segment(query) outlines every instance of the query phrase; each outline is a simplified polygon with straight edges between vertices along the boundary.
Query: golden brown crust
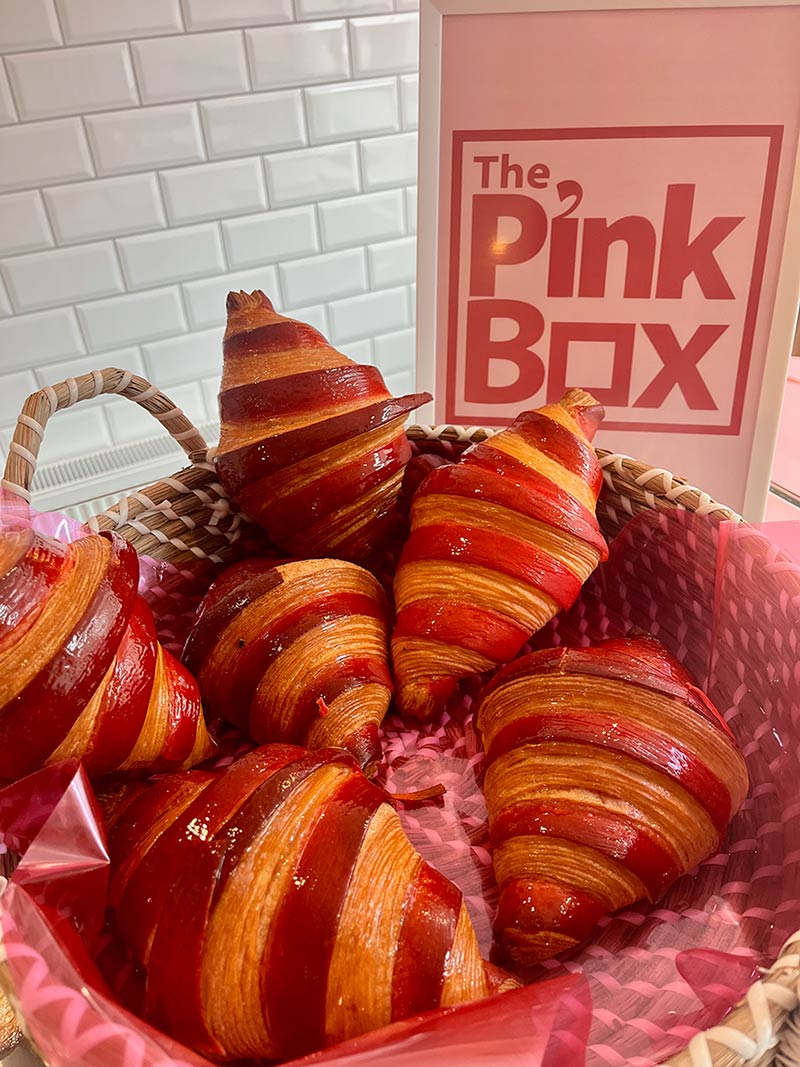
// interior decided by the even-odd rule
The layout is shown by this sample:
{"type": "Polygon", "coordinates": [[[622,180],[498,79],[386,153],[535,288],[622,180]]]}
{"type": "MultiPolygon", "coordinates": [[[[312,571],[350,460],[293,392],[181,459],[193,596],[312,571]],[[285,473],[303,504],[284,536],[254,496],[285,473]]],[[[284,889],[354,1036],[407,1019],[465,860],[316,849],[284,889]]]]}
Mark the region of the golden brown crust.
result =
{"type": "Polygon", "coordinates": [[[208,925],[203,952],[202,995],[210,1031],[231,1056],[276,1057],[281,1053],[270,1037],[269,1020],[263,1019],[260,980],[260,962],[267,950],[274,915],[283,896],[291,890],[293,869],[328,799],[347,774],[344,767],[328,766],[297,787],[292,797],[292,804],[281,807],[263,825],[259,834],[229,880],[208,925]]]}
{"type": "Polygon", "coordinates": [[[216,458],[220,481],[251,518],[265,527],[276,544],[295,556],[331,556],[360,560],[379,548],[391,531],[403,470],[411,452],[402,429],[408,412],[430,398],[428,394],[394,400],[376,367],[356,364],[334,348],[313,327],[278,314],[262,292],[229,294],[220,400],[221,432],[216,458]]]}
{"type": "Polygon", "coordinates": [[[226,573],[204,601],[184,655],[198,678],[205,704],[211,714],[233,722],[258,743],[284,741],[319,748],[338,745],[350,749],[363,765],[379,759],[377,729],[387,710],[392,691],[388,665],[388,608],[383,590],[372,574],[347,560],[302,560],[270,567],[267,560],[256,576],[245,566],[226,573]],[[233,589],[237,599],[230,609],[226,606],[233,589]]]}
{"type": "Polygon", "coordinates": [[[499,958],[522,968],[584,942],[602,916],[645,898],[655,900],[671,882],[712,854],[719,846],[726,824],[742,803],[748,786],[744,762],[729,731],[705,697],[700,697],[683,670],[656,641],[648,637],[617,640],[580,650],[559,649],[533,654],[508,665],[488,685],[479,705],[477,723],[489,760],[484,783],[500,902],[495,928],[499,958]]]}
{"type": "Polygon", "coordinates": [[[589,442],[603,411],[590,395],[580,390],[570,390],[560,402],[522,415],[508,428],[466,451],[457,467],[433,469],[418,488],[411,506],[411,532],[395,574],[394,588],[398,617],[391,644],[400,712],[420,719],[431,718],[449,697],[461,679],[511,660],[527,639],[560,611],[573,603],[582,585],[607,552],[594,512],[602,476],[589,442]]]}
{"type": "Polygon", "coordinates": [[[70,546],[71,563],[53,587],[34,623],[26,633],[24,642],[16,642],[0,652],[0,707],[4,706],[21,693],[60,650],[86,612],[107,570],[111,553],[111,542],[98,536],[84,538],[70,546]]]}
{"type": "Polygon", "coordinates": [[[364,778],[347,755],[334,749],[312,754],[294,746],[274,745],[255,750],[224,771],[177,774],[140,790],[112,821],[109,837],[112,860],[112,905],[117,927],[147,972],[148,1008],[165,1030],[199,1050],[223,1057],[285,1058],[311,1051],[423,1011],[488,995],[490,984],[460,892],[425,863],[410,844],[384,794],[364,778]],[[192,959],[191,972],[183,968],[177,1015],[173,1013],[173,960],[192,959]],[[152,876],[146,888],[138,876],[143,862],[152,876]],[[174,952],[168,959],[158,954],[167,942],[174,952]],[[190,898],[198,903],[194,910],[183,907],[190,898]]]}
{"type": "Polygon", "coordinates": [[[0,778],[14,779],[71,756],[82,760],[89,775],[97,776],[123,769],[175,768],[209,757],[215,749],[205,727],[196,683],[158,643],[152,612],[137,592],[138,559],[132,546],[115,534],[87,534],[67,545],[36,533],[21,539],[17,534],[0,533],[0,567],[4,567],[0,636],[0,778]]]}
{"type": "Polygon", "coordinates": [[[6,996],[0,991],[0,1059],[4,1058],[12,1052],[21,1039],[22,1035],[17,1023],[13,1010],[6,996]]]}

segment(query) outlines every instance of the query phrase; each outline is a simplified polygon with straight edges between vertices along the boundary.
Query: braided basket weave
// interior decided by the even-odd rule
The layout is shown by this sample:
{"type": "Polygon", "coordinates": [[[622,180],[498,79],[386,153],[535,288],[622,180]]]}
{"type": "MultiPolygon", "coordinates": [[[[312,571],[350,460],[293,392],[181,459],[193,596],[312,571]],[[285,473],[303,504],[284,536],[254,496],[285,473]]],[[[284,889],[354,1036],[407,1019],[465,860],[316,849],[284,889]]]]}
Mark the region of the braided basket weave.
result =
{"type": "MultiPolygon", "coordinates": [[[[191,464],[171,477],[125,497],[110,509],[90,519],[88,525],[96,531],[114,529],[132,543],[140,554],[180,565],[198,559],[217,565],[235,556],[237,545],[250,525],[226,497],[216,478],[212,455],[199,432],[169,398],[144,379],[121,369],[107,368],[41,390],[26,400],[10,447],[2,487],[28,502],[45,424],[54,412],[102,394],[118,394],[138,403],[158,420],[186,452],[191,464]]],[[[744,534],[735,581],[743,610],[734,614],[723,637],[745,659],[749,649],[766,650],[790,642],[796,661],[800,660],[800,567],[782,555],[757,531],[748,529],[738,515],[668,471],[650,468],[628,457],[597,450],[605,481],[597,513],[604,534],[611,542],[633,517],[650,513],[672,513],[679,510],[706,517],[713,525],[732,520],[744,534]]],[[[787,1067],[800,1064],[800,1020],[797,1009],[800,980],[800,931],[785,944],[776,961],[720,1025],[694,1036],[686,1049],[668,1061],[674,1067],[738,1067],[745,1065],[787,1067]],[[785,1042],[780,1044],[779,1035],[783,1027],[785,1042]]],[[[411,426],[407,432],[411,441],[424,450],[425,442],[448,442],[458,448],[489,437],[491,432],[480,428],[411,426]]],[[[800,726],[800,666],[786,684],[786,692],[781,710],[784,719],[800,726]]]]}

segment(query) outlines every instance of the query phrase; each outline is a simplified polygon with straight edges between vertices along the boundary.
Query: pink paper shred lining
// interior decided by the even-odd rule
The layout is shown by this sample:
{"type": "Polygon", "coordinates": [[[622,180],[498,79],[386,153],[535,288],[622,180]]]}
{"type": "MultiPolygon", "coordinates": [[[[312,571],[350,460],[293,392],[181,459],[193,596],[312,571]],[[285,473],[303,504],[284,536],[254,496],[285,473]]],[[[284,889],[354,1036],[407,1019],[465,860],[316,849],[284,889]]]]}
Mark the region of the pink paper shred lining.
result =
{"type": "MultiPolygon", "coordinates": [[[[587,584],[577,604],[538,635],[535,647],[586,643],[641,628],[657,635],[709,691],[742,745],[751,778],[750,795],[731,825],[724,850],[678,881],[656,905],[641,904],[605,919],[593,941],[576,957],[543,966],[540,982],[482,1003],[419,1017],[308,1059],[342,1066],[377,1062],[386,1067],[436,1062],[438,1067],[464,1067],[515,1062],[531,1067],[615,1066],[650,1067],[684,1047],[693,1034],[718,1022],[800,924],[800,646],[800,604],[781,596],[781,574],[800,569],[770,545],[764,570],[775,579],[759,603],[747,601],[739,577],[751,564],[751,531],[715,527],[710,521],[683,512],[640,516],[615,540],[610,559],[587,584]]],[[[1,918],[7,967],[17,1004],[38,1047],[53,1067],[195,1067],[206,1062],[135,1019],[87,981],[53,933],[52,912],[77,913],[87,934],[99,921],[106,867],[91,826],[91,794],[82,771],[61,765],[0,792],[0,836],[13,849],[28,848],[3,898],[1,918]]],[[[442,782],[448,789],[442,801],[401,811],[402,822],[415,848],[462,889],[484,953],[489,955],[495,891],[481,783],[483,757],[472,721],[473,683],[433,725],[409,726],[392,716],[384,723],[385,783],[391,792],[404,792],[442,782]]],[[[142,589],[154,607],[164,640],[178,646],[198,593],[190,572],[150,561],[143,569],[142,589]]],[[[39,516],[37,526],[67,539],[78,531],[59,517],[39,516]]]]}

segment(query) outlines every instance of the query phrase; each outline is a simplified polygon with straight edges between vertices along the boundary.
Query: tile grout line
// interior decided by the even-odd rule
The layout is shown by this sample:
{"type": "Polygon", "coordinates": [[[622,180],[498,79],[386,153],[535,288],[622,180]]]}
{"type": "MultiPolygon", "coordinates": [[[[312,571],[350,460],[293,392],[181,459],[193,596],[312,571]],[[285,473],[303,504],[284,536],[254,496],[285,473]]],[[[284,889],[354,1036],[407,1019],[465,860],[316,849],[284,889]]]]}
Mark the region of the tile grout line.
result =
{"type": "MultiPolygon", "coordinates": [[[[150,231],[141,231],[142,236],[146,235],[148,232],[157,233],[180,228],[174,224],[164,191],[163,172],[157,169],[152,172],[155,178],[159,205],[163,213],[165,221],[164,226],[160,230],[150,231]]],[[[135,234],[125,236],[135,236],[135,234]]]]}
{"type": "Polygon", "coordinates": [[[93,150],[92,141],[89,135],[89,128],[86,122],[86,116],[83,114],[77,117],[80,124],[83,141],[86,147],[89,163],[93,173],[88,179],[84,175],[80,180],[85,181],[89,181],[93,178],[100,177],[99,170],[99,162],[96,158],[93,150]]]}
{"type": "Polygon", "coordinates": [[[267,212],[272,210],[272,202],[273,196],[268,172],[266,155],[260,155],[261,171],[263,178],[267,212]]]}
{"type": "MultiPolygon", "coordinates": [[[[48,44],[23,48],[6,48],[2,54],[7,56],[28,55],[50,51],[60,53],[66,50],[79,50],[134,41],[148,42],[175,39],[207,37],[233,33],[242,28],[266,29],[291,24],[287,21],[257,25],[253,27],[228,26],[197,30],[190,30],[183,27],[162,32],[148,33],[137,35],[129,30],[121,31],[108,37],[95,40],[68,42],[64,39],[61,44],[48,44]]],[[[56,19],[60,18],[56,8],[56,19]]]]}
{"type": "MultiPolygon", "coordinates": [[[[53,216],[41,187],[34,189],[37,195],[48,226],[49,233],[53,240],[53,247],[49,250],[54,250],[63,247],[58,239],[53,216]]],[[[40,251],[47,251],[46,249],[40,251]]]]}
{"type": "Polygon", "coordinates": [[[32,125],[62,121],[82,116],[125,114],[129,111],[146,113],[151,110],[182,104],[227,100],[254,95],[274,95],[280,93],[310,89],[334,89],[347,85],[368,85],[381,81],[387,81],[414,71],[403,67],[398,70],[369,75],[364,75],[351,79],[344,76],[333,80],[308,83],[301,81],[272,86],[265,88],[256,88],[249,92],[241,89],[225,93],[217,93],[207,96],[197,94],[144,102],[140,106],[134,105],[120,106],[116,104],[82,112],[55,113],[28,118],[20,117],[18,122],[2,128],[22,128],[32,125]]]}
{"type": "MultiPolygon", "coordinates": [[[[54,303],[19,309],[16,314],[0,320],[0,324],[16,317],[34,315],[49,311],[95,305],[111,300],[120,300],[127,296],[135,296],[196,282],[209,281],[239,272],[248,273],[260,269],[313,261],[320,256],[332,256],[361,251],[366,256],[368,247],[375,247],[415,238],[415,234],[402,234],[398,236],[368,238],[360,237],[352,243],[331,248],[321,247],[315,252],[292,253],[277,259],[251,263],[240,266],[232,266],[223,230],[222,243],[226,268],[222,271],[216,270],[187,278],[183,275],[177,277],[165,278],[143,285],[131,286],[123,268],[118,242],[126,237],[112,238],[91,243],[113,246],[116,264],[120,270],[120,276],[125,287],[121,292],[98,295],[77,296],[69,303],[54,303]]],[[[42,253],[29,253],[30,256],[45,255],[88,246],[70,245],[48,250],[42,253]]],[[[153,236],[170,233],[170,228],[151,232],[153,236]]],[[[221,221],[236,221],[232,219],[215,221],[204,225],[215,225],[221,227],[221,221]]],[[[317,234],[322,246],[321,229],[317,221],[317,234]]],[[[6,267],[9,259],[0,261],[0,268],[6,267]]],[[[314,208],[316,216],[317,204],[301,205],[314,208]]],[[[5,273],[6,289],[10,289],[5,273]]],[[[375,291],[385,291],[385,286],[375,291]]],[[[11,260],[25,257],[10,257],[11,260]]],[[[246,215],[237,218],[250,217],[246,215]]]]}
{"type": "MultiPolygon", "coordinates": [[[[184,283],[176,283],[175,286],[178,294],[178,298],[182,312],[185,326],[183,333],[186,334],[196,332],[195,327],[191,325],[192,319],[186,294],[184,288],[184,283]]],[[[181,334],[177,334],[173,336],[181,336],[181,334]]]]}
{"type": "Polygon", "coordinates": [[[134,90],[138,107],[141,107],[143,103],[143,96],[141,87],[139,83],[139,74],[133,51],[132,45],[130,40],[126,40],[124,44],[133,80],[134,90]]]}
{"type": "MultiPolygon", "coordinates": [[[[314,252],[292,253],[277,259],[255,262],[240,266],[232,266],[222,272],[218,270],[187,278],[183,275],[176,278],[163,279],[149,284],[126,289],[117,293],[77,297],[70,303],[54,303],[20,310],[17,314],[0,319],[0,324],[20,316],[34,315],[42,312],[72,308],[77,306],[142,294],[174,286],[210,280],[240,271],[246,273],[263,268],[294,264],[302,262],[312,262],[320,255],[337,255],[367,249],[362,237],[353,243],[328,250],[320,249],[314,252]]],[[[55,252],[71,250],[82,246],[72,245],[49,250],[43,253],[29,253],[29,255],[45,255],[55,252]]],[[[381,240],[377,239],[367,243],[377,245],[403,239],[402,235],[381,240]]],[[[92,242],[98,244],[114,244],[125,237],[92,242]]],[[[171,231],[163,230],[153,231],[153,235],[163,234],[171,231]]],[[[6,260],[0,260],[0,270],[5,264],[6,260]]],[[[237,221],[233,218],[219,221],[237,221]]],[[[127,282],[123,271],[123,281],[127,282]]],[[[237,218],[250,217],[246,215],[237,218]]]]}
{"type": "Polygon", "coordinates": [[[0,54],[0,73],[4,76],[9,89],[9,94],[12,111],[16,122],[5,124],[3,128],[7,126],[19,126],[21,122],[20,106],[16,96],[14,86],[12,82],[8,66],[5,61],[7,56],[0,54]]]}
{"type": "MultiPolygon", "coordinates": [[[[192,103],[193,112],[196,119],[200,134],[200,141],[205,160],[210,161],[210,155],[208,142],[199,101],[195,99],[192,103]]],[[[198,164],[183,164],[184,167],[198,164]]],[[[166,169],[179,169],[177,168],[163,168],[166,169]]]]}
{"type": "MultiPolygon", "coordinates": [[[[199,109],[200,103],[211,103],[256,95],[238,93],[208,98],[195,98],[144,105],[131,108],[96,111],[17,122],[0,128],[0,141],[4,132],[10,132],[48,123],[80,122],[88,144],[90,161],[94,172],[91,176],[44,178],[32,183],[15,181],[0,190],[0,194],[61,185],[70,185],[90,181],[92,177],[109,178],[145,172],[158,168],[173,169],[197,165],[197,160],[178,163],[148,161],[138,165],[103,171],[93,151],[86,120],[90,118],[131,114],[142,115],[159,108],[186,105],[199,109]]],[[[306,95],[307,89],[336,88],[344,84],[357,84],[352,82],[335,82],[307,87],[289,86],[262,94],[269,95],[297,91],[300,95],[307,137],[305,143],[287,148],[276,148],[264,154],[280,154],[312,148],[323,148],[354,141],[370,141],[380,138],[404,136],[418,132],[414,130],[403,130],[398,119],[398,129],[388,128],[361,132],[348,130],[343,139],[331,138],[320,141],[311,140],[310,136],[306,95]]],[[[205,128],[200,119],[201,136],[207,155],[203,161],[211,163],[240,158],[236,153],[224,158],[210,156],[206,145],[205,128]]],[[[371,81],[389,81],[398,78],[382,77],[371,81]]]]}
{"type": "Polygon", "coordinates": [[[56,24],[61,40],[61,47],[70,47],[67,43],[67,37],[60,13],[57,5],[54,0],[50,0],[50,6],[55,18],[56,24]]]}
{"type": "Polygon", "coordinates": [[[242,54],[244,62],[244,69],[247,86],[247,91],[250,95],[254,90],[254,85],[250,63],[248,40],[245,32],[245,28],[241,28],[239,34],[241,42],[242,54]]]}
{"type": "Polygon", "coordinates": [[[224,274],[230,273],[232,269],[227,245],[225,241],[225,232],[222,226],[221,220],[217,219],[215,223],[217,237],[222,255],[223,262],[226,268],[224,274]]]}

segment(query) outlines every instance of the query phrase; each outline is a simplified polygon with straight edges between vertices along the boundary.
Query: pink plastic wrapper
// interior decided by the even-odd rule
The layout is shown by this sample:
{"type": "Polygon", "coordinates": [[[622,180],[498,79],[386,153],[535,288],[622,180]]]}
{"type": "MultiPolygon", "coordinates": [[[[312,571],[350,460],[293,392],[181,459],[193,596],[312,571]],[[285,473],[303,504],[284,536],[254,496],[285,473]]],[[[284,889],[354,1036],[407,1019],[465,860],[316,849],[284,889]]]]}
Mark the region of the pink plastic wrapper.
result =
{"type": "MultiPolygon", "coordinates": [[[[615,539],[609,559],[588,582],[577,604],[536,637],[535,647],[586,643],[638,629],[651,632],[682,660],[719,707],[744,749],[751,780],[751,793],[730,828],[725,849],[676,882],[656,905],[643,903],[603,920],[594,940],[571,958],[545,964],[536,983],[480,1003],[423,1015],[307,1058],[303,1063],[403,1067],[436,1062],[437,1067],[601,1067],[651,1067],[683,1048],[695,1033],[718,1022],[800,924],[800,752],[796,725],[800,716],[800,597],[785,592],[800,589],[800,565],[757,532],[678,511],[640,515],[615,539]]],[[[23,857],[2,898],[0,912],[7,981],[27,1029],[51,1067],[179,1067],[206,1063],[117,1006],[91,960],[103,918],[107,860],[90,787],[78,765],[62,763],[0,792],[0,840],[23,857]]],[[[393,793],[444,783],[448,790],[440,802],[399,811],[414,847],[461,888],[487,958],[491,947],[491,924],[496,896],[481,783],[483,756],[473,725],[474,684],[466,686],[437,723],[414,728],[391,716],[384,725],[384,784],[393,793]]],[[[195,575],[156,563],[143,568],[143,583],[164,635],[179,643],[199,591],[195,575]]],[[[42,530],[62,520],[39,516],[42,530]]],[[[76,528],[61,525],[59,535],[75,536],[76,528]]]]}

